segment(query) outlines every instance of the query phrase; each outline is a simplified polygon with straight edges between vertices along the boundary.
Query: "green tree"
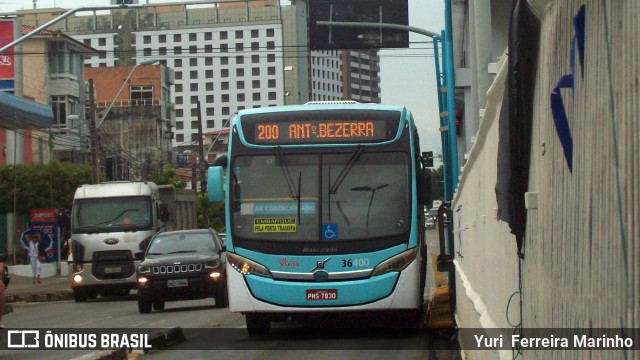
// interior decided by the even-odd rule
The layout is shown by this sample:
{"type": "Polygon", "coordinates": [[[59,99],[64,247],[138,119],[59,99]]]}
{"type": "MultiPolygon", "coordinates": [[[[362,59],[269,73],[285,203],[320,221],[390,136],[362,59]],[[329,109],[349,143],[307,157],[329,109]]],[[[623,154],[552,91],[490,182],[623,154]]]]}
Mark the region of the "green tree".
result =
{"type": "Polygon", "coordinates": [[[32,165],[28,166],[20,165],[0,167],[0,213],[13,212],[15,195],[17,213],[28,214],[30,209],[41,208],[70,208],[75,191],[79,185],[90,183],[90,167],[82,165],[58,162],[53,162],[45,165],[32,165]]]}
{"type": "Polygon", "coordinates": [[[198,228],[205,228],[210,227],[218,231],[224,230],[225,226],[225,205],[224,201],[212,203],[208,202],[208,193],[197,195],[197,224],[198,228]]]}
{"type": "Polygon", "coordinates": [[[182,189],[186,187],[186,182],[182,180],[175,179],[175,170],[172,165],[167,165],[164,169],[162,173],[155,172],[151,174],[151,181],[158,185],[172,185],[176,188],[182,189]]]}

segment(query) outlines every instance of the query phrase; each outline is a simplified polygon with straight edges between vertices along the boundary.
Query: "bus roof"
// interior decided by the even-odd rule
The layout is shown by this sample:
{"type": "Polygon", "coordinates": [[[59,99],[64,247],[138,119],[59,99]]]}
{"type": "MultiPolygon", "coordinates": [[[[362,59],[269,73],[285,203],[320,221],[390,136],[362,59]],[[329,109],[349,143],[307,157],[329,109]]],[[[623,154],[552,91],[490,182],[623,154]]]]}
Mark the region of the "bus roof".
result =
{"type": "Polygon", "coordinates": [[[312,102],[314,103],[299,105],[292,105],[246,109],[240,110],[238,113],[239,116],[252,114],[297,111],[320,110],[340,110],[351,109],[389,111],[397,111],[401,113],[408,110],[404,106],[375,104],[376,103],[361,104],[357,103],[355,104],[343,102],[344,103],[336,102],[330,102],[324,103],[312,102]]]}

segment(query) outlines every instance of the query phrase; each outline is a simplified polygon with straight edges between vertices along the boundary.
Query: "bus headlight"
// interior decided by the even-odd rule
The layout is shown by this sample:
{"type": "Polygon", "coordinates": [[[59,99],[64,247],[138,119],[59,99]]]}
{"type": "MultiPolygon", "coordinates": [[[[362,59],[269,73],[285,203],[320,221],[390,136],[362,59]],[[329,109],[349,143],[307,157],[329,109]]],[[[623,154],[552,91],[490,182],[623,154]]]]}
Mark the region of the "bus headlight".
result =
{"type": "Polygon", "coordinates": [[[377,265],[372,272],[371,276],[382,275],[391,272],[399,272],[403,270],[410,265],[413,260],[415,260],[417,253],[417,248],[413,248],[388,259],[377,265]]]}
{"type": "Polygon", "coordinates": [[[244,275],[248,275],[251,274],[266,277],[272,277],[271,273],[267,268],[262,265],[238,255],[237,254],[227,253],[227,258],[228,262],[235,270],[244,275]]]}

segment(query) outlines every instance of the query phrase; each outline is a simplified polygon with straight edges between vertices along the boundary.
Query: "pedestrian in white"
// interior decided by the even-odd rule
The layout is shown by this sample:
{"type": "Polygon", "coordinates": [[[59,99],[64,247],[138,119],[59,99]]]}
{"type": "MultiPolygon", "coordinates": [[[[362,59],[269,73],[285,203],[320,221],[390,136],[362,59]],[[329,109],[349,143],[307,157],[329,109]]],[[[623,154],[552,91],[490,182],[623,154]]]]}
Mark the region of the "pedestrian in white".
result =
{"type": "Polygon", "coordinates": [[[28,242],[29,246],[28,251],[28,255],[32,269],[33,277],[33,284],[40,283],[41,268],[41,264],[39,258],[39,241],[38,237],[34,234],[35,235],[27,235],[28,242]]]}

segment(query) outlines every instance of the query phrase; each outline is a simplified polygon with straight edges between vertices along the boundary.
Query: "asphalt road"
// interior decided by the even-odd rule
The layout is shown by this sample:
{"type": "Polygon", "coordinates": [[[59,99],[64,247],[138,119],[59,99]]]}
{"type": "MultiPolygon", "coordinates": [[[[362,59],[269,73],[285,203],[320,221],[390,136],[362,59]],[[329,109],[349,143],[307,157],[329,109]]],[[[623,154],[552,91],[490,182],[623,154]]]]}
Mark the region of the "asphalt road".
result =
{"type": "MultiPolygon", "coordinates": [[[[165,311],[142,315],[138,313],[136,297],[134,293],[128,297],[102,298],[84,303],[70,301],[24,304],[15,304],[13,313],[3,318],[6,329],[27,328],[62,328],[107,329],[132,328],[147,332],[179,326],[183,328],[187,341],[173,346],[168,350],[158,351],[145,355],[143,359],[212,359],[234,357],[253,359],[352,359],[456,359],[458,355],[454,344],[450,340],[451,334],[433,331],[393,329],[380,316],[349,318],[321,317],[304,323],[288,322],[274,324],[270,335],[251,337],[247,335],[243,316],[230,313],[227,308],[215,308],[213,299],[193,301],[167,302],[165,311]]],[[[45,351],[11,350],[0,353],[0,359],[71,359],[93,351],[62,350],[45,351]]],[[[437,246],[437,232],[431,229],[428,234],[429,250],[437,246]]],[[[425,288],[428,295],[433,285],[433,266],[429,263],[428,276],[430,281],[425,288]]]]}

